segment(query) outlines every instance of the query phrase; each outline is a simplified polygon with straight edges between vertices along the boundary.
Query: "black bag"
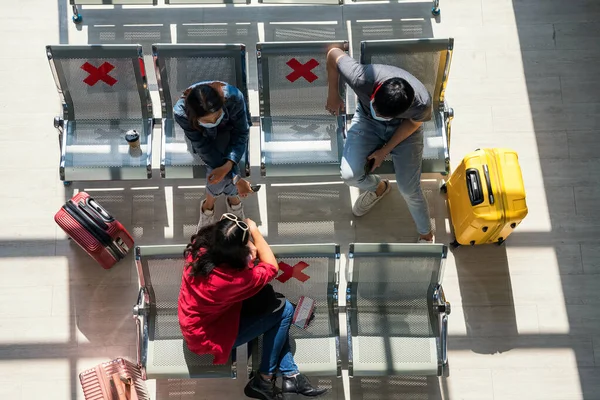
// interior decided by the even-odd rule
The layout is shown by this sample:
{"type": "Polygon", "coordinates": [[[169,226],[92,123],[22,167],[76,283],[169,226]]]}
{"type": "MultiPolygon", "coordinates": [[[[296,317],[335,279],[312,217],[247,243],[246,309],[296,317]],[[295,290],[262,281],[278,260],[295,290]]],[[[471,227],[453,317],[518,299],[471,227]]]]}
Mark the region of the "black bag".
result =
{"type": "Polygon", "coordinates": [[[257,317],[270,314],[284,307],[286,299],[284,295],[275,291],[271,284],[267,284],[255,295],[243,301],[241,313],[242,316],[252,316],[257,317]]]}

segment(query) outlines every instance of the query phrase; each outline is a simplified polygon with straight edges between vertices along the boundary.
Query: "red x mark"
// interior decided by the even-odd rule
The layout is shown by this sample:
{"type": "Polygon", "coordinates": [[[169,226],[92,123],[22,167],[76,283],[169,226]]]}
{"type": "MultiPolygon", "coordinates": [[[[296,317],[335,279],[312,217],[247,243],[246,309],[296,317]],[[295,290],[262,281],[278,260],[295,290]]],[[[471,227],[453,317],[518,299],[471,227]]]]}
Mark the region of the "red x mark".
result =
{"type": "Polygon", "coordinates": [[[296,58],[291,58],[286,64],[295,71],[286,76],[289,81],[294,82],[301,77],[303,77],[310,83],[314,82],[319,77],[310,71],[320,64],[314,59],[310,60],[304,64],[300,63],[296,58]]]}
{"type": "Polygon", "coordinates": [[[82,69],[89,73],[89,76],[82,81],[90,86],[94,86],[100,80],[112,87],[118,80],[111,76],[107,74],[116,67],[105,61],[101,66],[97,68],[88,62],[87,62],[81,66],[82,69]]]}
{"type": "Polygon", "coordinates": [[[276,278],[278,280],[283,283],[287,282],[289,279],[293,277],[302,282],[307,281],[310,277],[301,271],[306,268],[310,265],[302,261],[293,266],[293,267],[283,262],[279,262],[279,268],[284,272],[280,276],[276,278]]]}

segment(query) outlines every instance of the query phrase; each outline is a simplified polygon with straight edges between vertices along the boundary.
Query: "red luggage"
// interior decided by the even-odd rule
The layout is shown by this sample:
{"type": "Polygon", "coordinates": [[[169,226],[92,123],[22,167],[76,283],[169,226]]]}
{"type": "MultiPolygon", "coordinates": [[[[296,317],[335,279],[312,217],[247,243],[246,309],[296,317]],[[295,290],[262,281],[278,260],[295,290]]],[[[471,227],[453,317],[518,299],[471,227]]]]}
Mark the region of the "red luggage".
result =
{"type": "Polygon", "coordinates": [[[149,394],[142,378],[140,369],[132,363],[120,358],[115,359],[115,360],[99,365],[92,369],[82,372],[79,376],[84,394],[85,400],[150,400],[149,394]]]}
{"type": "Polygon", "coordinates": [[[105,269],[109,269],[116,263],[125,257],[134,244],[133,239],[121,223],[116,220],[102,207],[85,192],[80,192],[64,205],[55,216],[55,220],[60,227],[105,269]]]}

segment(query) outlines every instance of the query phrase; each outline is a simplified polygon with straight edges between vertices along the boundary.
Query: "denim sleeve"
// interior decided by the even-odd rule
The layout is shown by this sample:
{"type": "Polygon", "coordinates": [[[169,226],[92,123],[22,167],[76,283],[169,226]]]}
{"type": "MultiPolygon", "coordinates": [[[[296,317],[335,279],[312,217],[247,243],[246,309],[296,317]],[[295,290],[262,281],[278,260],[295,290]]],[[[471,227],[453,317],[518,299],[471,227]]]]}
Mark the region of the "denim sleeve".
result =
{"type": "Polygon", "coordinates": [[[245,100],[242,93],[239,90],[231,88],[231,95],[228,100],[230,104],[229,112],[230,114],[230,121],[233,128],[231,132],[230,142],[225,153],[227,159],[234,162],[233,174],[239,174],[239,170],[238,165],[247,150],[247,145],[249,138],[249,126],[248,114],[245,100]]]}

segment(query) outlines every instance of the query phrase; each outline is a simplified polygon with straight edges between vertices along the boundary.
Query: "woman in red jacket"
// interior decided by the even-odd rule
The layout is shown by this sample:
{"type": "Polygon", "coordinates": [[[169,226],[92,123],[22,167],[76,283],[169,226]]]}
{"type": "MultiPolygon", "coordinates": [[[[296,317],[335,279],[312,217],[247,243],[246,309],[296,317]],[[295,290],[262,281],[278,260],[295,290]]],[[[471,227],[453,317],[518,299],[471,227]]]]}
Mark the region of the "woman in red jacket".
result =
{"type": "Polygon", "coordinates": [[[213,354],[215,364],[226,364],[232,349],[263,335],[263,347],[260,369],[245,387],[245,393],[248,397],[266,400],[281,399],[281,391],[275,387],[275,375],[278,370],[283,375],[283,392],[315,396],[322,394],[327,390],[313,387],[305,376],[299,373],[291,352],[288,334],[294,311],[293,305],[287,300],[282,300],[279,307],[265,304],[264,298],[271,298],[270,304],[277,300],[273,297],[265,296],[263,289],[278,274],[278,264],[269,246],[252,220],[241,221],[235,214],[227,213],[218,222],[205,226],[194,235],[184,254],[186,259],[179,299],[179,320],[183,335],[189,349],[198,354],[213,354]],[[264,309],[256,311],[257,305],[264,309]]]}

